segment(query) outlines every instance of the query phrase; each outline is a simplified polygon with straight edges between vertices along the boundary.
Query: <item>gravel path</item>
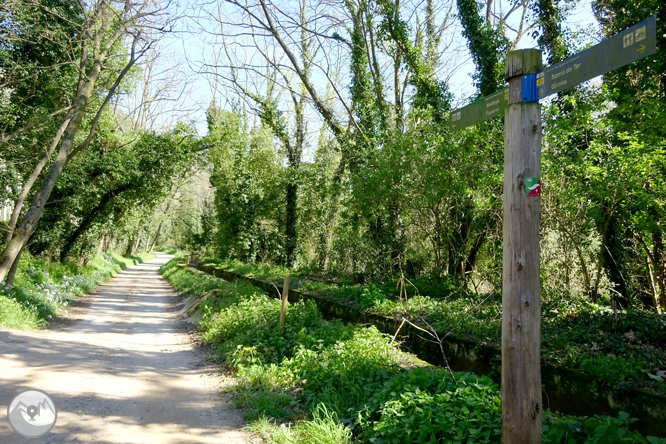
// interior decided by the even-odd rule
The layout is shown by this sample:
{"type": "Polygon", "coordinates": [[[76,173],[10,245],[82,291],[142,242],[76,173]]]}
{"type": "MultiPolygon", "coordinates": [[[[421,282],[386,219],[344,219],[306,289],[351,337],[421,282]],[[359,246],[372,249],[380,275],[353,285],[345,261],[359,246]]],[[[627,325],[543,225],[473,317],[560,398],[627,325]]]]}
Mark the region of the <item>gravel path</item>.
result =
{"type": "Polygon", "coordinates": [[[253,441],[243,429],[239,414],[226,399],[217,395],[223,383],[214,366],[206,363],[204,352],[192,345],[185,322],[178,319],[179,300],[157,269],[171,257],[160,253],[155,260],[129,268],[98,287],[92,295],[70,311],[70,322],[60,323],[60,330],[24,331],[0,329],[0,443],[60,443],[83,442],[108,443],[207,443],[244,444],[253,441]],[[57,424],[47,435],[36,439],[25,439],[14,433],[9,424],[6,415],[8,404],[14,396],[25,389],[39,389],[49,394],[58,410],[57,424]]]}

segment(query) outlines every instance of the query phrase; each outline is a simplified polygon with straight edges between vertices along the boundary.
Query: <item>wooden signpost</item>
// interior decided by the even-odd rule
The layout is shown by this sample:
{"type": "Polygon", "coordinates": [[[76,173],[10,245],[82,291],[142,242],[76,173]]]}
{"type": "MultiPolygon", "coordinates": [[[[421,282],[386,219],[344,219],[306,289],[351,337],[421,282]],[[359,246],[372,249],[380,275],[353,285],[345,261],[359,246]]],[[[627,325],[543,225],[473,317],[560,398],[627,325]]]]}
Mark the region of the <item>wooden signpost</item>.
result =
{"type": "Polygon", "coordinates": [[[542,136],[540,106],[537,100],[523,101],[523,76],[537,73],[541,68],[542,54],[540,50],[528,49],[509,53],[506,62],[506,76],[509,82],[509,96],[505,116],[503,231],[502,338],[502,369],[501,382],[503,429],[503,443],[540,443],[542,412],[540,362],[540,254],[539,243],[540,197],[528,196],[525,179],[540,176],[541,168],[541,140],[542,136]]]}
{"type": "Polygon", "coordinates": [[[506,59],[506,77],[510,86],[451,113],[450,128],[458,130],[504,113],[505,125],[503,229],[502,341],[502,365],[501,388],[502,410],[502,438],[504,444],[518,444],[539,443],[541,439],[542,405],[540,359],[541,313],[540,282],[540,256],[539,239],[541,180],[541,151],[542,129],[539,99],[566,89],[652,54],[656,52],[656,18],[652,17],[586,50],[543,70],[541,50],[530,49],[509,52],[506,59]]]}
{"type": "Polygon", "coordinates": [[[286,316],[288,304],[288,298],[290,281],[290,277],[288,274],[284,279],[282,292],[281,299],[281,309],[279,321],[280,331],[283,332],[286,320],[286,316]]]}

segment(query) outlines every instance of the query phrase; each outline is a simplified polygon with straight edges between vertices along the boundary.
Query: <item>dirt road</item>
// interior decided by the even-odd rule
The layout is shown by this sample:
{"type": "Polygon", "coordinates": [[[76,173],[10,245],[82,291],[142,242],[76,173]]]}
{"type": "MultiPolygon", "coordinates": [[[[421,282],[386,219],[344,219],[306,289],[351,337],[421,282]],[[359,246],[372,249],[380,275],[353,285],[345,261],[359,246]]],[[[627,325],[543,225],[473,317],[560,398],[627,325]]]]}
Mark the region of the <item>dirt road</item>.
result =
{"type": "Polygon", "coordinates": [[[89,309],[81,321],[57,331],[28,332],[0,329],[0,443],[60,443],[83,442],[108,443],[209,443],[240,444],[252,441],[247,433],[240,429],[242,425],[238,412],[218,394],[221,382],[212,365],[206,364],[203,353],[192,346],[182,320],[177,317],[178,301],[167,282],[158,272],[159,267],[169,259],[161,253],[155,260],[129,268],[96,289],[89,309]],[[7,407],[13,397],[24,389],[39,389],[49,394],[58,410],[57,422],[51,432],[41,438],[26,439],[14,433],[7,420],[7,407]]]}

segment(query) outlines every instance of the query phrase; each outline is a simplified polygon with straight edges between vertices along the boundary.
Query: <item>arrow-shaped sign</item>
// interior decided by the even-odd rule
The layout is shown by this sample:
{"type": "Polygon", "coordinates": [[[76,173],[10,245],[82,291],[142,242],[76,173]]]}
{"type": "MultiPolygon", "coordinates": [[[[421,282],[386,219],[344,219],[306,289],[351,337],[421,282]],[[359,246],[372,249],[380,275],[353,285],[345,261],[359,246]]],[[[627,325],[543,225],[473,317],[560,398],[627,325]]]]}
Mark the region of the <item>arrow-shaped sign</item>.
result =
{"type": "Polygon", "coordinates": [[[656,52],[656,17],[652,17],[613,36],[592,47],[547,68],[537,75],[538,98],[540,99],[575,86],[583,82],[648,56],[656,52]]]}
{"type": "MultiPolygon", "coordinates": [[[[539,99],[570,88],[598,76],[648,56],[656,52],[656,17],[654,16],[613,36],[592,47],[551,66],[536,74],[535,78],[537,94],[539,99]]],[[[480,98],[471,104],[451,112],[450,129],[457,130],[470,126],[501,114],[507,103],[508,88],[503,88],[489,96],[480,98]]],[[[522,101],[529,101],[534,99],[530,98],[522,101]]]]}

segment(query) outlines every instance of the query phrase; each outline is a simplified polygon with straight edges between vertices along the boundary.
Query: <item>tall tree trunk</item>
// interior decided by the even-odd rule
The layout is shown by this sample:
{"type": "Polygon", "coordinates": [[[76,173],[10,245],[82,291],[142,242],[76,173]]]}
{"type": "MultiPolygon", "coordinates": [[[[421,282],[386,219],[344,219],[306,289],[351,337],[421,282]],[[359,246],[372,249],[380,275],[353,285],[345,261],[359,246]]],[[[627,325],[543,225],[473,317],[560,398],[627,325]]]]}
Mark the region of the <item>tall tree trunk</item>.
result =
{"type": "Polygon", "coordinates": [[[331,201],[328,213],[328,223],[326,232],[321,234],[320,239],[319,263],[321,271],[325,271],[329,268],[330,254],[339,206],[343,188],[342,183],[343,174],[346,168],[346,159],[343,151],[343,156],[334,173],[331,186],[331,201]]]}
{"type": "Polygon", "coordinates": [[[149,253],[152,253],[159,240],[160,237],[163,224],[162,220],[159,224],[152,242],[149,249],[149,253]]]}
{"type": "Polygon", "coordinates": [[[477,256],[487,237],[487,232],[484,228],[477,236],[476,240],[470,252],[465,261],[464,273],[464,277],[471,273],[475,264],[477,256]]]}
{"type": "MultiPolygon", "coordinates": [[[[152,253],[159,240],[164,221],[162,220],[159,224],[154,236],[152,243],[150,245],[149,252],[152,253]]],[[[173,201],[174,200],[169,200],[166,207],[163,214],[167,214],[173,201]]]]}
{"type": "Polygon", "coordinates": [[[72,107],[62,121],[67,123],[56,158],[44,180],[42,187],[33,200],[20,225],[0,258],[0,282],[6,277],[13,263],[28,241],[44,211],[45,206],[58,179],[69,159],[89,143],[94,134],[94,129],[104,108],[108,103],[113,93],[124,76],[135,62],[133,47],[131,60],[119,75],[93,121],[91,132],[86,140],[74,147],[74,141],[82,121],[88,101],[92,95],[107,55],[113,46],[123,34],[124,27],[120,26],[110,37],[106,31],[115,23],[110,15],[111,9],[111,2],[102,2],[92,19],[86,25],[82,32],[92,34],[92,38],[89,42],[84,40],[81,47],[80,70],[77,88],[72,107]],[[89,52],[88,42],[92,44],[92,52],[89,52]],[[103,42],[104,36],[109,38],[103,42]]]}
{"type": "Polygon", "coordinates": [[[79,239],[91,226],[95,222],[96,218],[117,195],[133,187],[133,184],[126,184],[122,186],[106,193],[98,205],[93,210],[89,211],[84,219],[74,231],[67,239],[64,246],[61,251],[59,260],[64,261],[72,249],[75,244],[79,239]]]}
{"type": "Polygon", "coordinates": [[[602,251],[603,265],[610,281],[615,285],[613,298],[624,308],[628,308],[629,299],[627,283],[625,276],[625,257],[624,236],[618,232],[619,227],[617,226],[615,218],[610,222],[605,240],[601,247],[602,251]]]}
{"type": "Polygon", "coordinates": [[[288,268],[292,268],[296,260],[297,248],[297,231],[298,227],[297,200],[297,184],[289,181],[286,187],[286,265],[288,268]]]}
{"type": "Polygon", "coordinates": [[[83,103],[78,106],[72,111],[70,116],[71,120],[64,135],[62,143],[56,158],[44,181],[41,189],[34,198],[30,208],[25,215],[20,225],[0,258],[0,282],[6,277],[12,265],[34,231],[52,191],[67,161],[68,152],[72,145],[77,131],[83,116],[83,108],[92,91],[91,87],[88,95],[83,98],[83,103]]]}
{"type": "Polygon", "coordinates": [[[6,234],[6,241],[9,242],[13,236],[14,230],[16,226],[24,203],[32,187],[40,175],[44,167],[52,155],[69,123],[69,120],[65,120],[56,133],[55,137],[44,156],[40,160],[24,185],[17,199],[8,224],[8,230],[6,234]]]}
{"type": "Polygon", "coordinates": [[[144,235],[144,234],[143,230],[140,229],[137,234],[137,240],[135,245],[134,246],[132,254],[137,253],[135,252],[140,251],[140,247],[141,247],[144,235]]]}
{"type": "Polygon", "coordinates": [[[141,216],[139,216],[136,228],[134,231],[135,235],[131,237],[128,241],[127,248],[125,252],[125,256],[130,256],[134,253],[137,246],[139,239],[140,241],[141,216]]]}
{"type": "Polygon", "coordinates": [[[130,237],[127,242],[127,245],[124,254],[125,257],[127,257],[131,256],[133,247],[135,242],[134,238],[132,237],[130,237]]]}
{"type": "Polygon", "coordinates": [[[659,292],[659,304],[662,311],[666,311],[666,255],[664,248],[662,233],[658,231],[652,233],[653,240],[654,262],[656,286],[659,292]]]}
{"type": "Polygon", "coordinates": [[[404,226],[401,215],[401,206],[395,201],[391,201],[389,205],[389,220],[391,240],[392,258],[395,264],[395,270],[398,271],[400,262],[404,257],[404,226]]]}

